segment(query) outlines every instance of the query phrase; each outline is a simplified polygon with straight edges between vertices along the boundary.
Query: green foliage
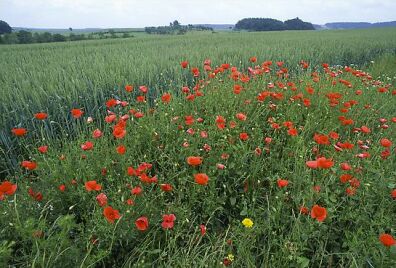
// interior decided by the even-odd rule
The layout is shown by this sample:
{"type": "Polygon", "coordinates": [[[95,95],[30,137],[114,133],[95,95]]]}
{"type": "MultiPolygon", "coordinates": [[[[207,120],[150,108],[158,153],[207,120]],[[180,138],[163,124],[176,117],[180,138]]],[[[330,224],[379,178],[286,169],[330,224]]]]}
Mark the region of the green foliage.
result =
{"type": "Polygon", "coordinates": [[[181,25],[176,19],[173,23],[172,21],[169,26],[149,27],[145,27],[145,32],[148,34],[153,34],[168,35],[172,34],[183,35],[187,33],[189,31],[213,31],[213,29],[209,27],[206,27],[201,25],[195,26],[190,24],[186,26],[181,25]]]}
{"type": "Polygon", "coordinates": [[[8,23],[4,21],[0,20],[0,35],[5,34],[11,33],[12,31],[12,29],[8,23]]]}
{"type": "Polygon", "coordinates": [[[246,18],[237,22],[235,26],[236,31],[237,30],[260,31],[272,31],[295,30],[314,30],[312,23],[304,22],[298,18],[287,20],[284,22],[278,20],[267,18],[246,18]]]}

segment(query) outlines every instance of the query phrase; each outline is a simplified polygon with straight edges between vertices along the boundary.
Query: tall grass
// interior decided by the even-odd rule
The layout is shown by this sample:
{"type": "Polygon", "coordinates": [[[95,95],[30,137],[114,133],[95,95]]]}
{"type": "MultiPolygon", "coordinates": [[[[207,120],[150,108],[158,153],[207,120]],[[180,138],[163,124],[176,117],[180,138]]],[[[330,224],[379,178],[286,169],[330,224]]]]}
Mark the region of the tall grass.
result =
{"type": "Polygon", "coordinates": [[[135,39],[87,41],[67,43],[0,46],[0,143],[0,168],[3,174],[10,172],[9,168],[18,164],[15,160],[21,151],[16,148],[16,141],[10,134],[10,128],[20,125],[31,129],[30,135],[37,136],[45,134],[43,137],[51,139],[73,134],[74,127],[69,123],[69,109],[76,107],[83,107],[87,113],[95,117],[99,116],[99,106],[107,96],[120,94],[120,89],[126,84],[140,85],[147,84],[153,93],[165,90],[175,90],[190,82],[178,69],[174,63],[186,59],[190,60],[191,66],[200,66],[204,57],[209,58],[216,64],[224,62],[231,62],[237,65],[244,65],[242,61],[251,56],[257,56],[260,60],[283,60],[290,69],[295,69],[301,59],[309,61],[313,67],[325,61],[333,65],[357,64],[362,65],[386,52],[394,54],[396,50],[396,29],[383,29],[343,31],[276,32],[266,33],[201,33],[182,36],[146,36],[135,39]],[[32,115],[40,111],[50,112],[51,123],[36,125],[32,122],[32,115]],[[67,126],[67,133],[62,133],[59,126],[67,126]]]}

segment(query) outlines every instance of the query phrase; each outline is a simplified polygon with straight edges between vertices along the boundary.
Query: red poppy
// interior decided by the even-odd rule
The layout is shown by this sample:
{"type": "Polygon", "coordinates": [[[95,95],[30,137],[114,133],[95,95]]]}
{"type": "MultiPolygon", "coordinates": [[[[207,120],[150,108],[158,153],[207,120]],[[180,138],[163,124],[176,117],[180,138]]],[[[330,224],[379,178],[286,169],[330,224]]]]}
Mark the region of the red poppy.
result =
{"type": "Polygon", "coordinates": [[[257,58],[256,57],[252,57],[248,60],[253,63],[257,62],[257,58]]]}
{"type": "Polygon", "coordinates": [[[106,107],[109,108],[116,106],[118,102],[116,101],[118,100],[116,100],[112,98],[113,99],[109,99],[106,103],[106,107]]]}
{"type": "Polygon", "coordinates": [[[187,161],[188,165],[193,166],[198,166],[202,164],[203,160],[203,158],[202,157],[190,156],[191,157],[187,157],[187,161]]]}
{"type": "Polygon", "coordinates": [[[137,186],[138,187],[133,187],[135,188],[131,189],[131,193],[134,195],[140,195],[143,191],[143,189],[141,187],[137,186]]]}
{"type": "Polygon", "coordinates": [[[380,141],[381,146],[386,147],[390,147],[392,146],[392,142],[388,139],[386,138],[382,138],[380,141]]]}
{"type": "Polygon", "coordinates": [[[63,184],[58,187],[61,192],[64,192],[66,190],[66,186],[63,184]]]}
{"type": "Polygon", "coordinates": [[[327,215],[327,210],[325,208],[318,205],[314,205],[311,210],[311,218],[315,219],[320,222],[322,222],[326,219],[327,215]]]}
{"type": "Polygon", "coordinates": [[[0,185],[0,200],[2,200],[4,199],[4,195],[13,195],[17,189],[17,185],[12,183],[8,181],[3,181],[0,185]]]}
{"type": "Polygon", "coordinates": [[[241,113],[237,113],[236,116],[236,118],[242,121],[244,121],[248,118],[247,117],[245,114],[241,113]]]}
{"type": "Polygon", "coordinates": [[[297,136],[298,134],[298,133],[297,129],[293,128],[291,128],[288,130],[288,134],[291,136],[297,136]]]}
{"type": "Polygon", "coordinates": [[[48,146],[44,145],[46,146],[42,146],[38,147],[38,151],[43,154],[47,153],[48,149],[48,146]]]}
{"type": "Polygon", "coordinates": [[[77,119],[81,117],[84,113],[81,109],[72,109],[71,112],[72,116],[77,119]]]}
{"type": "Polygon", "coordinates": [[[43,112],[38,112],[40,113],[37,113],[33,116],[38,120],[43,120],[47,118],[48,116],[48,114],[43,112]]]}
{"type": "Polygon", "coordinates": [[[189,61],[182,61],[180,64],[183,69],[187,68],[189,63],[187,62],[189,61]]]}
{"type": "Polygon", "coordinates": [[[171,94],[167,93],[164,93],[161,98],[162,102],[165,103],[169,103],[171,100],[171,94]]]}
{"type": "Polygon", "coordinates": [[[391,195],[392,199],[396,199],[396,189],[393,189],[391,193],[391,195]]]}
{"type": "Polygon", "coordinates": [[[107,205],[107,200],[108,200],[106,195],[104,193],[100,193],[100,194],[96,196],[96,199],[99,205],[99,206],[103,207],[103,206],[107,205]]]}
{"type": "Polygon", "coordinates": [[[306,164],[308,167],[314,169],[319,168],[326,169],[331,168],[334,164],[334,162],[330,159],[326,159],[325,157],[321,157],[314,161],[307,161],[306,164]]]}
{"type": "Polygon", "coordinates": [[[200,232],[203,237],[206,233],[206,226],[202,224],[200,226],[200,232]]]}
{"type": "Polygon", "coordinates": [[[28,170],[35,170],[37,167],[37,163],[32,161],[28,161],[24,160],[26,161],[22,161],[21,166],[28,170]]]}
{"type": "Polygon", "coordinates": [[[117,125],[113,128],[113,136],[118,139],[119,139],[123,138],[126,134],[126,131],[124,127],[117,125]]]}
{"type": "Polygon", "coordinates": [[[141,216],[143,217],[139,217],[135,222],[135,226],[136,226],[138,230],[143,231],[144,231],[148,228],[149,224],[147,217],[141,216]]]}
{"type": "Polygon", "coordinates": [[[278,179],[277,182],[278,187],[281,188],[286,187],[289,183],[289,181],[287,180],[282,179],[278,179]]]}
{"type": "Polygon", "coordinates": [[[22,136],[26,135],[27,131],[25,128],[13,128],[11,131],[14,135],[19,137],[22,136]]]}
{"type": "Polygon", "coordinates": [[[122,155],[125,154],[126,150],[126,147],[124,145],[120,145],[118,146],[117,146],[116,150],[118,154],[122,155]]]}
{"type": "Polygon", "coordinates": [[[164,215],[163,216],[163,220],[162,225],[161,223],[162,228],[167,229],[172,229],[174,226],[174,222],[176,219],[175,215],[173,214],[166,214],[164,215]]]}
{"type": "Polygon", "coordinates": [[[103,187],[99,184],[97,184],[96,180],[91,180],[93,181],[88,181],[85,183],[85,187],[87,191],[100,191],[102,188],[103,187]]]}
{"type": "Polygon", "coordinates": [[[199,173],[194,175],[195,181],[198,184],[203,185],[207,185],[208,183],[209,177],[204,173],[199,173]]]}
{"type": "Polygon", "coordinates": [[[384,246],[389,247],[390,247],[396,244],[396,240],[394,239],[392,235],[386,234],[381,234],[379,237],[379,239],[384,246]]]}
{"type": "Polygon", "coordinates": [[[249,139],[249,135],[246,133],[244,132],[239,134],[239,138],[243,141],[245,141],[249,139]]]}
{"type": "Polygon", "coordinates": [[[85,151],[92,150],[94,145],[92,142],[89,141],[85,142],[85,143],[81,145],[81,149],[85,151]]]}
{"type": "Polygon", "coordinates": [[[329,139],[327,135],[315,134],[314,137],[315,142],[318,144],[324,145],[328,145],[330,144],[329,139]]]}
{"type": "Polygon", "coordinates": [[[308,207],[302,206],[300,208],[300,213],[306,215],[310,214],[309,213],[309,209],[307,208],[308,207]]]}
{"type": "Polygon", "coordinates": [[[113,208],[109,206],[104,209],[103,214],[110,223],[114,223],[114,220],[119,219],[121,217],[118,210],[113,209],[113,208]]]}
{"type": "Polygon", "coordinates": [[[173,188],[172,187],[170,184],[161,184],[160,186],[161,190],[165,192],[169,192],[172,191],[173,188]]]}
{"type": "Polygon", "coordinates": [[[129,92],[133,91],[133,86],[131,85],[126,85],[125,88],[126,91],[129,92]]]}

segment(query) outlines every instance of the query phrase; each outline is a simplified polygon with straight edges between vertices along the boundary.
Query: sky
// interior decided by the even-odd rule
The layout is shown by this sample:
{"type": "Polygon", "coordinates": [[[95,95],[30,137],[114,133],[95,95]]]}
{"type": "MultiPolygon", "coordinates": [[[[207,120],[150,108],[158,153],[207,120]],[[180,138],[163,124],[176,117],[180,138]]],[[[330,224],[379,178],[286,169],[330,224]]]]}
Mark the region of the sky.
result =
{"type": "Polygon", "coordinates": [[[235,24],[238,20],[248,17],[256,17],[271,18],[282,20],[298,17],[303,20],[318,24],[323,24],[327,22],[357,22],[361,21],[376,22],[396,20],[396,0],[192,0],[62,0],[0,0],[0,19],[9,23],[12,27],[55,28],[136,28],[148,26],[168,25],[172,21],[177,20],[182,24],[235,24]]]}

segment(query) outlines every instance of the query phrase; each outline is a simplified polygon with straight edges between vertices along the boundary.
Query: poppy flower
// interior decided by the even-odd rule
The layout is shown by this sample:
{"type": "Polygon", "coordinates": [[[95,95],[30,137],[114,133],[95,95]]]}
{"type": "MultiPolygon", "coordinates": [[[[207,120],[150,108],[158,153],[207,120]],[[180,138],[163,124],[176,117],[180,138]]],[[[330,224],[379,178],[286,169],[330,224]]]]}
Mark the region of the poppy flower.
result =
{"type": "Polygon", "coordinates": [[[187,62],[189,61],[182,61],[180,64],[183,69],[187,68],[189,63],[187,62]]]}
{"type": "Polygon", "coordinates": [[[327,215],[327,210],[325,208],[318,205],[314,205],[311,210],[311,218],[315,219],[320,222],[322,222],[326,219],[327,215]]]}
{"type": "Polygon", "coordinates": [[[162,228],[167,229],[172,229],[174,226],[174,222],[176,219],[175,215],[173,214],[166,214],[164,215],[163,216],[163,220],[162,225],[161,223],[162,228]]]}
{"type": "Polygon", "coordinates": [[[187,161],[188,165],[193,166],[198,166],[202,164],[203,160],[203,158],[202,157],[190,156],[191,157],[187,157],[187,161]]]}
{"type": "Polygon", "coordinates": [[[298,134],[298,133],[297,129],[293,128],[291,128],[287,131],[290,136],[297,136],[298,134]]]}
{"type": "Polygon", "coordinates": [[[93,181],[88,181],[85,183],[85,187],[87,191],[100,191],[102,188],[103,187],[99,184],[97,184],[96,180],[91,180],[93,181]]]}
{"type": "Polygon", "coordinates": [[[147,217],[141,216],[143,217],[139,217],[135,222],[135,225],[137,229],[141,231],[145,231],[148,228],[149,224],[147,217]]]}
{"type": "Polygon", "coordinates": [[[0,200],[3,200],[5,194],[6,195],[13,195],[17,189],[17,184],[12,184],[11,182],[7,181],[3,181],[0,185],[0,200]]]}
{"type": "Polygon", "coordinates": [[[28,170],[35,170],[37,167],[37,163],[32,161],[28,161],[24,160],[26,161],[22,161],[21,166],[28,170]]]}
{"type": "Polygon", "coordinates": [[[243,141],[245,141],[249,139],[249,135],[246,133],[244,132],[239,134],[239,138],[243,141]]]}
{"type": "Polygon", "coordinates": [[[95,129],[92,134],[92,137],[96,139],[101,137],[103,135],[101,131],[99,129],[95,129]]]}
{"type": "Polygon", "coordinates": [[[27,131],[25,128],[13,128],[11,131],[14,135],[20,137],[26,135],[27,131]]]}
{"type": "Polygon", "coordinates": [[[197,173],[199,174],[195,174],[194,177],[196,183],[202,185],[207,185],[208,183],[209,177],[204,173],[197,173]]]}
{"type": "Polygon", "coordinates": [[[124,127],[120,126],[118,126],[116,125],[113,130],[113,136],[118,139],[119,139],[123,138],[126,134],[126,131],[124,127]]]}
{"type": "Polygon", "coordinates": [[[92,150],[94,145],[92,142],[89,141],[85,142],[85,143],[81,145],[81,149],[85,151],[92,150]]]}
{"type": "Polygon", "coordinates": [[[140,195],[143,191],[143,189],[141,187],[137,186],[138,187],[134,187],[131,191],[132,194],[135,195],[140,195]]]}
{"type": "Polygon", "coordinates": [[[116,150],[118,154],[122,155],[125,154],[126,150],[126,147],[124,145],[120,145],[118,146],[117,146],[116,150]]]}
{"type": "Polygon", "coordinates": [[[66,186],[63,184],[59,186],[58,189],[62,192],[64,192],[66,190],[66,186]]]}
{"type": "Polygon", "coordinates": [[[241,113],[237,113],[236,116],[236,118],[240,120],[240,121],[244,121],[248,118],[247,117],[245,114],[241,113]]]}
{"type": "Polygon", "coordinates": [[[326,159],[325,157],[321,157],[314,161],[307,161],[306,164],[308,167],[314,169],[319,168],[326,169],[331,168],[334,164],[334,162],[330,159],[326,159]]]}
{"type": "Polygon", "coordinates": [[[165,192],[169,192],[173,190],[172,186],[169,184],[161,184],[160,186],[161,190],[165,192]]]}
{"type": "Polygon", "coordinates": [[[317,144],[324,145],[328,145],[330,144],[329,139],[327,135],[315,134],[314,137],[314,139],[317,144]]]}
{"type": "Polygon", "coordinates": [[[48,114],[43,112],[38,112],[40,113],[37,113],[33,116],[38,120],[45,120],[48,116],[48,114]]]}
{"type": "Polygon", "coordinates": [[[99,205],[99,206],[103,207],[103,206],[107,205],[107,200],[108,200],[107,196],[103,193],[100,193],[100,194],[96,196],[96,199],[99,205]]]}
{"type": "Polygon", "coordinates": [[[76,119],[80,118],[84,113],[81,109],[72,109],[71,112],[72,116],[76,119]]]}
{"type": "Polygon", "coordinates": [[[396,240],[391,235],[387,234],[381,234],[379,237],[379,239],[384,246],[389,247],[390,247],[396,244],[396,240]]]}
{"type": "Polygon", "coordinates": [[[118,210],[113,209],[113,208],[109,206],[104,209],[103,214],[110,223],[114,223],[115,220],[120,218],[121,217],[118,210]]]}
{"type": "Polygon", "coordinates": [[[392,146],[392,142],[388,139],[386,138],[382,138],[380,141],[381,146],[386,147],[390,147],[392,146]]]}
{"type": "Polygon", "coordinates": [[[201,224],[200,227],[200,232],[203,237],[206,233],[207,228],[206,227],[205,225],[201,224]]]}
{"type": "Polygon", "coordinates": [[[131,85],[126,85],[125,88],[126,91],[129,92],[133,91],[133,86],[131,85]]]}
{"type": "Polygon", "coordinates": [[[396,197],[396,189],[393,189],[391,193],[392,200],[393,198],[395,201],[396,197]]]}
{"type": "Polygon", "coordinates": [[[281,188],[286,187],[289,183],[289,181],[287,180],[282,179],[278,179],[277,182],[278,187],[281,188]]]}
{"type": "Polygon", "coordinates": [[[48,146],[44,145],[46,146],[42,146],[38,147],[38,151],[43,154],[47,153],[48,149],[48,146]]]}
{"type": "Polygon", "coordinates": [[[171,94],[167,93],[164,93],[161,98],[162,102],[165,103],[169,103],[171,100],[171,94]]]}
{"type": "Polygon", "coordinates": [[[309,213],[309,209],[307,208],[308,207],[302,206],[300,208],[300,213],[306,215],[310,214],[309,213]]]}

